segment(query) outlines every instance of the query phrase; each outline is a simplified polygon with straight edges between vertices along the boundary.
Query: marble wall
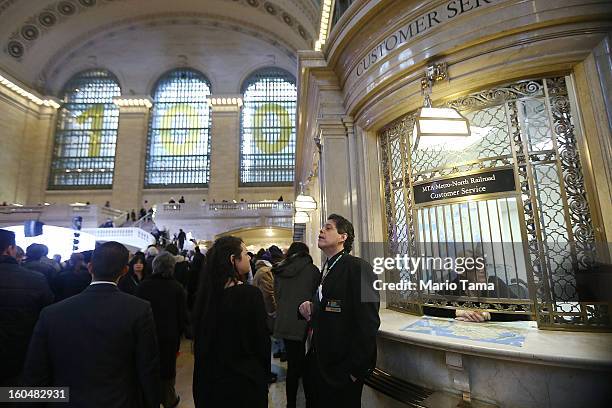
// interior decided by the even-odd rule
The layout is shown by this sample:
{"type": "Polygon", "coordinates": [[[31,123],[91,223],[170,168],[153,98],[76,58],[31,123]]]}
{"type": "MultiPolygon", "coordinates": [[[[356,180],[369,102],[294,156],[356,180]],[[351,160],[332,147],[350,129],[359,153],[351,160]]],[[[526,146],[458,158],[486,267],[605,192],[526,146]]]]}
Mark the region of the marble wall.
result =
{"type": "MultiPolygon", "coordinates": [[[[602,408],[606,407],[612,395],[609,385],[612,381],[612,372],[590,369],[539,363],[535,360],[531,363],[517,362],[503,358],[501,353],[499,359],[475,355],[455,353],[448,350],[430,348],[379,337],[377,367],[404,380],[433,390],[439,393],[455,395],[460,399],[463,392],[467,391],[475,404],[482,403],[502,408],[507,407],[536,408],[573,408],[577,407],[602,408]]],[[[373,402],[380,397],[377,392],[368,391],[365,396],[373,402]]]]}

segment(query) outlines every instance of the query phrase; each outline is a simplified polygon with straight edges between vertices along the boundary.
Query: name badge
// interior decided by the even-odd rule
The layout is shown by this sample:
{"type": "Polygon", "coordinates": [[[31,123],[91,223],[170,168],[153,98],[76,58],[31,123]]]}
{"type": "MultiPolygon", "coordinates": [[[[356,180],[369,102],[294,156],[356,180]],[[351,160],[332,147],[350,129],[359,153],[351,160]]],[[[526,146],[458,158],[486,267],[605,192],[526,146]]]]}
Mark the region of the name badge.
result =
{"type": "Polygon", "coordinates": [[[324,310],[327,312],[331,312],[340,313],[342,310],[341,306],[341,302],[337,300],[328,300],[327,302],[324,310]]]}

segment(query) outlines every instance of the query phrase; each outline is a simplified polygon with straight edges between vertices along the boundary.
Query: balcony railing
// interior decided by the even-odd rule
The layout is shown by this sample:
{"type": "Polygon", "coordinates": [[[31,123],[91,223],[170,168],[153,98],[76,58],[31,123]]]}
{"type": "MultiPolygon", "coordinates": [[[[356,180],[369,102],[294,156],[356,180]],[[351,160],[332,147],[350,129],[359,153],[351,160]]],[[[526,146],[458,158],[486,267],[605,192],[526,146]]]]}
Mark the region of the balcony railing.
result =
{"type": "Polygon", "coordinates": [[[129,246],[140,249],[145,248],[149,245],[155,243],[155,238],[149,233],[139,228],[128,227],[126,228],[83,228],[82,231],[89,233],[95,236],[97,241],[116,241],[129,246]]]}
{"type": "Polygon", "coordinates": [[[244,212],[251,211],[269,210],[289,213],[293,211],[293,202],[247,202],[231,203],[210,203],[194,204],[168,203],[160,205],[163,212],[207,212],[230,211],[244,212]]]}
{"type": "Polygon", "coordinates": [[[72,226],[74,217],[82,217],[82,227],[97,227],[101,224],[110,219],[114,225],[122,225],[126,218],[127,213],[116,209],[96,205],[54,204],[52,205],[22,206],[10,205],[12,206],[0,206],[0,225],[15,225],[20,224],[27,220],[36,219],[50,225],[68,227],[72,226]]]}

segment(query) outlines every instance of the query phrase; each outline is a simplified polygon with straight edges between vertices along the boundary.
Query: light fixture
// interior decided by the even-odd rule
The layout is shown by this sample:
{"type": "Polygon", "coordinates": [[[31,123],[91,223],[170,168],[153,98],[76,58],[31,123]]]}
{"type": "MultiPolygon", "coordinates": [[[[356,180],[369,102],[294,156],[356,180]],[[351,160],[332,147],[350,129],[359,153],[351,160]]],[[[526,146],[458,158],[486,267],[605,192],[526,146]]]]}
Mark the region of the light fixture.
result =
{"type": "Polygon", "coordinates": [[[461,139],[471,136],[469,121],[454,108],[436,108],[432,107],[430,96],[433,83],[447,79],[446,64],[439,64],[428,67],[424,76],[421,80],[421,90],[424,95],[424,106],[418,111],[415,121],[413,132],[413,149],[430,147],[439,144],[449,144],[461,139]]]}
{"type": "Polygon", "coordinates": [[[303,191],[303,183],[300,182],[300,193],[297,197],[295,201],[294,206],[296,212],[308,212],[313,211],[317,209],[317,204],[313,197],[308,195],[305,195],[303,191]]]}
{"type": "Polygon", "coordinates": [[[229,95],[227,96],[220,96],[210,97],[207,99],[208,103],[212,106],[219,107],[219,106],[224,107],[241,107],[243,104],[242,96],[238,95],[229,95]]]}
{"type": "Polygon", "coordinates": [[[325,43],[330,29],[330,21],[332,14],[332,7],[335,0],[324,0],[321,6],[321,15],[319,31],[319,36],[315,43],[315,51],[320,51],[325,43]]]}
{"type": "Polygon", "coordinates": [[[152,101],[150,97],[146,96],[141,96],[135,97],[117,97],[113,98],[113,103],[120,107],[144,107],[150,109],[152,106],[152,101]]]}
{"type": "Polygon", "coordinates": [[[306,212],[302,211],[296,211],[294,218],[294,223],[297,224],[305,224],[309,222],[310,220],[309,216],[306,212]]]}
{"type": "Polygon", "coordinates": [[[44,99],[16,84],[7,78],[0,74],[0,85],[23,97],[40,106],[45,106],[57,109],[61,106],[53,99],[44,99]]]}

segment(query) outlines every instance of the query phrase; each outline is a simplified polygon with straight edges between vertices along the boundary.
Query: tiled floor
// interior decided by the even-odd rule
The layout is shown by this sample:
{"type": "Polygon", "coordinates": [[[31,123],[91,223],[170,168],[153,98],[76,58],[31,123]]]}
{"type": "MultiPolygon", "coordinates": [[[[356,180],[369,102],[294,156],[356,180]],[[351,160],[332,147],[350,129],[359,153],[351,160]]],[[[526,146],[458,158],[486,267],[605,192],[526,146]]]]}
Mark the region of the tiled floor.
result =
{"type": "MultiPolygon", "coordinates": [[[[181,352],[177,360],[177,369],[176,388],[177,392],[181,398],[181,402],[178,408],[193,408],[194,404],[192,394],[193,356],[191,349],[191,341],[184,340],[181,344],[181,352]]],[[[279,359],[272,359],[272,371],[278,374],[278,381],[270,386],[269,391],[269,402],[267,406],[277,408],[284,408],[286,404],[285,387],[286,363],[281,363],[279,359]]],[[[305,406],[303,391],[299,386],[297,406],[301,408],[305,406]]]]}

